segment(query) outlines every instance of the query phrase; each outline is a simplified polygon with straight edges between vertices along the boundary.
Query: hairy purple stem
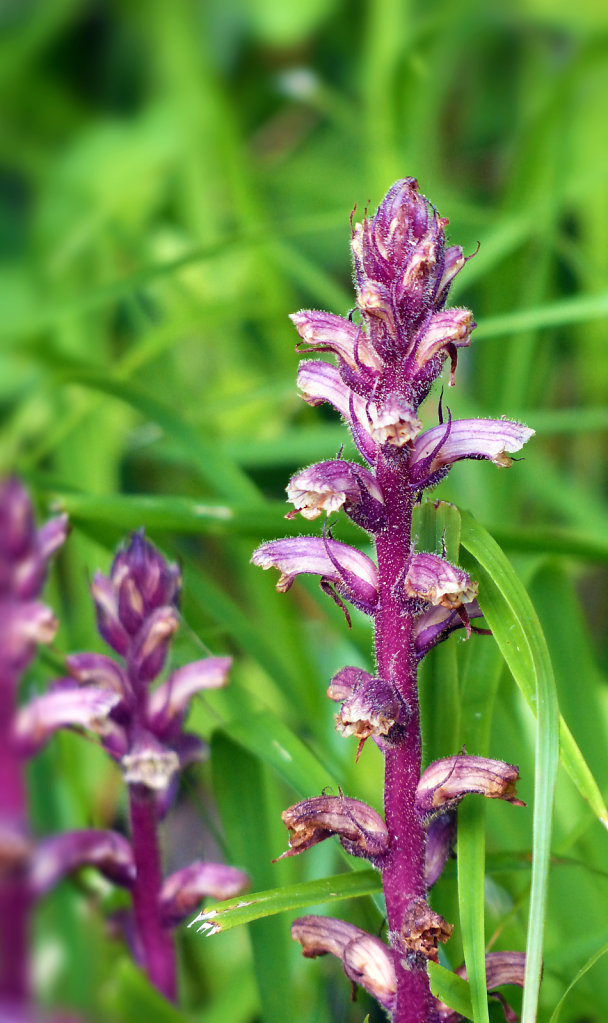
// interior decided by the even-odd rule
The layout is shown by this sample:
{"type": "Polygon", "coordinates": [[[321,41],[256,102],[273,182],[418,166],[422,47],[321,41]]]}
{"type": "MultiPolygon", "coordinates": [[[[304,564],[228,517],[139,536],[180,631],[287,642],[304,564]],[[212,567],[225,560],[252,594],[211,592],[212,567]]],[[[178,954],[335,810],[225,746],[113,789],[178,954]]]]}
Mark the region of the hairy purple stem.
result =
{"type": "Polygon", "coordinates": [[[29,994],[28,971],[28,922],[30,903],[25,865],[25,844],[27,836],[27,812],[22,760],[10,741],[15,711],[15,699],[18,683],[12,672],[0,663],[0,1001],[24,1002],[29,994]],[[16,847],[12,856],[11,839],[23,841],[23,860],[19,863],[19,853],[16,847]],[[4,855],[2,849],[3,831],[10,846],[4,855]]]}
{"type": "MultiPolygon", "coordinates": [[[[383,869],[383,883],[390,934],[399,935],[405,911],[412,900],[425,897],[424,870],[425,832],[414,805],[421,767],[421,749],[416,664],[413,641],[413,616],[405,612],[397,592],[410,554],[413,498],[399,452],[388,457],[380,455],[377,470],[377,479],[384,494],[387,518],[386,526],[376,538],[380,593],[376,622],[376,655],[379,675],[393,683],[409,706],[410,714],[405,733],[400,743],[387,749],[385,756],[385,819],[389,834],[389,849],[383,869]]],[[[415,960],[407,969],[402,964],[403,955],[394,950],[394,959],[398,988],[393,1023],[429,1023],[435,1016],[426,965],[415,960]]]]}
{"type": "Polygon", "coordinates": [[[162,926],[159,910],[159,897],[162,880],[160,856],[158,841],[156,800],[152,794],[142,786],[130,785],[129,790],[130,814],[132,844],[136,870],[136,879],[132,892],[137,940],[143,959],[143,964],[151,983],[169,999],[174,1001],[176,997],[176,972],[174,944],[169,931],[162,926]]]}

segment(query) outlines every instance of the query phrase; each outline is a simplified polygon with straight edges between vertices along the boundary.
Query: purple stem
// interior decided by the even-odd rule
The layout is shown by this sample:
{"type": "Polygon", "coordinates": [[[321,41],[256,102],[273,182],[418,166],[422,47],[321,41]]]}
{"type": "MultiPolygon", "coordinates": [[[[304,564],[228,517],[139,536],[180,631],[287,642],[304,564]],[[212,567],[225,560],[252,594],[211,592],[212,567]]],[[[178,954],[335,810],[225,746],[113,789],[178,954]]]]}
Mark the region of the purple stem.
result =
{"type": "MultiPolygon", "coordinates": [[[[376,476],[384,494],[387,519],[385,527],[376,539],[380,595],[375,621],[376,655],[379,677],[391,680],[407,703],[410,715],[405,733],[400,743],[387,749],[385,756],[385,815],[390,844],[383,870],[383,882],[390,933],[396,936],[401,930],[405,910],[412,900],[425,897],[424,868],[425,832],[414,805],[416,789],[421,772],[421,744],[416,665],[413,642],[413,616],[405,611],[397,590],[410,554],[412,510],[413,500],[400,452],[379,455],[376,476]]],[[[397,982],[397,1001],[392,1023],[428,1023],[435,1017],[426,964],[414,958],[408,969],[402,965],[403,955],[394,950],[394,959],[397,982]]]]}
{"type": "MultiPolygon", "coordinates": [[[[2,864],[2,849],[0,848],[0,1001],[26,1002],[29,994],[28,965],[28,923],[30,904],[25,862],[2,864]]],[[[15,710],[18,679],[11,670],[1,663],[0,657],[0,847],[4,830],[7,836],[24,840],[24,850],[27,834],[26,796],[22,761],[10,742],[15,710]]]]}
{"type": "Polygon", "coordinates": [[[171,1001],[176,1000],[176,971],[174,943],[170,934],[162,925],[159,909],[159,898],[162,881],[162,875],[157,830],[158,819],[155,796],[142,786],[130,785],[129,790],[130,816],[132,844],[136,870],[136,879],[132,891],[137,943],[141,951],[144,966],[151,983],[171,1001]]]}

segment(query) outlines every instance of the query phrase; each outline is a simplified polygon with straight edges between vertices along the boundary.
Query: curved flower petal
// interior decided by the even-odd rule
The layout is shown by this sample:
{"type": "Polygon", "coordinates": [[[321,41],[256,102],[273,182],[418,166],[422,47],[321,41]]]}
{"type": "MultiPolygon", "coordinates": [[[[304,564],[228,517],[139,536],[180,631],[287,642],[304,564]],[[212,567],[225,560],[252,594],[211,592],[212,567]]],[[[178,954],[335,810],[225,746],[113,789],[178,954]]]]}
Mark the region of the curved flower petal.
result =
{"type": "Polygon", "coordinates": [[[279,859],[295,855],[336,834],[350,854],[373,860],[384,854],[388,847],[388,832],[385,823],[376,811],[361,801],[341,796],[320,796],[298,803],[284,811],[280,817],[290,833],[289,848],[279,859]]]}
{"type": "Polygon", "coordinates": [[[130,688],[127,676],[121,667],[112,658],[101,654],[84,652],[66,656],[66,665],[71,676],[84,685],[93,685],[113,691],[123,696],[129,692],[130,688]]]}
{"type": "Polygon", "coordinates": [[[164,927],[176,926],[198,909],[202,900],[207,897],[222,900],[234,897],[244,891],[249,885],[248,875],[242,871],[227,865],[197,861],[167,877],[163,883],[159,897],[159,907],[164,927]]]}
{"type": "Polygon", "coordinates": [[[492,799],[502,799],[518,806],[526,805],[516,797],[516,783],[519,778],[519,772],[517,767],[502,761],[474,755],[459,754],[454,756],[441,759],[430,764],[423,773],[416,790],[416,808],[420,813],[429,814],[455,807],[466,794],[479,794],[492,799]]]}
{"type": "Polygon", "coordinates": [[[350,320],[334,314],[311,310],[302,310],[289,316],[306,346],[299,346],[302,351],[330,351],[342,358],[351,368],[358,370],[362,366],[377,370],[382,370],[382,363],[361,327],[350,320]]]}
{"type": "Polygon", "coordinates": [[[62,878],[76,870],[86,866],[96,867],[103,875],[114,883],[129,888],[135,880],[135,866],[131,845],[121,834],[110,830],[88,829],[53,836],[38,843],[33,854],[30,871],[30,884],[34,897],[38,898],[55,886],[62,878]]]}
{"type": "Polygon", "coordinates": [[[149,727],[156,735],[162,735],[177,721],[181,721],[193,696],[202,690],[220,688],[228,684],[228,674],[232,661],[230,657],[209,657],[183,666],[172,673],[169,678],[149,695],[147,710],[149,727]]]}
{"type": "Polygon", "coordinates": [[[376,454],[376,446],[369,432],[370,427],[366,401],[358,394],[352,391],[344,381],[337,367],[320,360],[305,360],[299,364],[297,382],[305,401],[314,407],[325,402],[331,403],[349,424],[359,451],[367,461],[374,462],[376,454]]]}
{"type": "Polygon", "coordinates": [[[281,573],[277,586],[278,592],[286,592],[299,574],[315,574],[348,590],[347,598],[368,607],[374,607],[378,598],[378,575],[376,565],[363,553],[340,542],[317,537],[296,537],[267,542],[255,551],[251,560],[253,564],[264,569],[277,568],[281,573]]]}
{"type": "Polygon", "coordinates": [[[20,708],[15,721],[14,730],[15,740],[22,755],[31,756],[43,747],[55,731],[63,727],[79,726],[103,735],[108,726],[107,719],[112,709],[120,700],[120,696],[115,692],[93,686],[83,687],[72,684],[70,680],[66,680],[66,684],[60,684],[54,689],[20,708]]]}
{"type": "Polygon", "coordinates": [[[460,459],[489,459],[499,466],[508,467],[513,463],[506,452],[516,453],[534,435],[535,431],[515,421],[483,419],[452,420],[448,430],[443,423],[425,432],[415,440],[410,466],[414,482],[418,486],[425,485],[437,470],[442,470],[460,459]]]}
{"type": "Polygon", "coordinates": [[[311,915],[296,919],[291,926],[292,939],[301,943],[304,957],[312,958],[330,953],[341,960],[347,977],[362,986],[388,1011],[392,1010],[396,996],[397,985],[392,952],[380,939],[349,923],[335,918],[311,915]]]}
{"type": "Polygon", "coordinates": [[[478,586],[463,570],[454,566],[439,556],[429,553],[419,553],[412,556],[403,583],[404,592],[409,597],[422,600],[433,605],[439,605],[450,610],[455,610],[463,604],[473,601],[477,595],[478,586]]]}

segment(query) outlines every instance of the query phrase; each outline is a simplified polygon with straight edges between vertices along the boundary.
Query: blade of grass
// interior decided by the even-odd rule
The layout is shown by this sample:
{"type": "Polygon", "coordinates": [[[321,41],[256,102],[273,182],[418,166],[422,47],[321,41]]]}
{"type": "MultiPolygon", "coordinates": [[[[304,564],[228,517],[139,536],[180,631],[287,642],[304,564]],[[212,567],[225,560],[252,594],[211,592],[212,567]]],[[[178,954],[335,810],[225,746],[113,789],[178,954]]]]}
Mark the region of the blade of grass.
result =
{"type": "Polygon", "coordinates": [[[352,872],[254,893],[211,905],[198,915],[189,926],[199,925],[196,930],[210,936],[264,917],[359,896],[377,893],[383,889],[379,873],[371,869],[352,872]]]}
{"type": "Polygon", "coordinates": [[[522,1023],[532,1023],[536,1020],[542,967],[542,954],[550,851],[553,799],[559,754],[559,720],[555,686],[549,655],[539,622],[525,590],[499,547],[486,531],[467,513],[462,516],[462,543],[482,567],[480,582],[480,601],[485,617],[516,680],[533,706],[537,718],[532,881],[531,888],[522,1023]],[[518,628],[515,636],[513,627],[514,622],[518,628]]]}

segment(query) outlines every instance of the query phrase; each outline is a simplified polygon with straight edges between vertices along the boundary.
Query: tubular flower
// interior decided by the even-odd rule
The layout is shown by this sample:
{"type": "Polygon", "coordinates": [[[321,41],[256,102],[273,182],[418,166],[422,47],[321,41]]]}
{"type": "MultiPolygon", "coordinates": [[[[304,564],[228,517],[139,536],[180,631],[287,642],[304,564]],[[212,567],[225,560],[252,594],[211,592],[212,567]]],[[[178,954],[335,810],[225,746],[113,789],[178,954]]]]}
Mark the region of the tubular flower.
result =
{"type": "Polygon", "coordinates": [[[299,512],[305,519],[312,520],[318,517],[323,511],[327,514],[337,511],[342,507],[353,521],[372,532],[378,531],[384,523],[383,496],[372,473],[362,466],[338,459],[314,465],[292,477],[287,487],[288,500],[294,504],[294,511],[287,513],[286,518],[292,518],[299,512]]]}
{"type": "Polygon", "coordinates": [[[501,799],[518,806],[526,805],[516,797],[515,786],[520,774],[517,767],[501,761],[479,756],[461,754],[456,756],[445,758],[434,762],[423,773],[416,790],[416,807],[420,813],[429,814],[454,808],[466,794],[479,794],[491,799],[501,799]]]}
{"type": "MultiPolygon", "coordinates": [[[[349,666],[333,676],[326,695],[338,703],[337,730],[364,743],[370,736],[385,757],[383,852],[376,862],[382,873],[391,951],[371,937],[353,939],[349,924],[310,916],[295,922],[292,934],[309,956],[331,952],[342,960],[346,974],[364,984],[390,1013],[394,1023],[430,1023],[439,1012],[428,983],[427,960],[436,960],[438,943],[449,938],[452,927],[429,908],[426,893],[437,880],[452,849],[456,804],[469,791],[519,804],[515,794],[516,768],[498,761],[464,755],[435,762],[421,775],[422,742],[420,733],[417,664],[431,649],[460,627],[468,634],[487,632],[470,624],[482,616],[476,582],[463,570],[432,551],[415,550],[412,528],[413,505],[461,459],[484,459],[506,468],[535,431],[509,419],[444,420],[440,401],[438,425],[424,431],[418,409],[449,362],[449,386],[454,386],[459,350],[469,347],[475,322],[469,309],[446,307],[450,285],[467,261],[460,247],[446,244],[446,221],[419,191],[415,178],[403,178],[391,187],[374,215],[352,225],[351,246],[355,272],[356,309],[351,319],[305,309],[291,316],[300,338],[298,352],[328,355],[299,362],[297,381],[304,400],[312,407],[328,402],[347,423],[364,466],[334,458],[293,475],[287,490],[295,509],[308,521],[343,509],[375,542],[376,560],[327,536],[282,539],[263,544],[252,556],[254,565],[279,569],[278,591],[286,592],[299,574],[319,574],[322,588],[339,602],[344,598],[371,616],[374,624],[376,664],[372,673],[349,666]]],[[[290,808],[283,817],[292,834],[288,856],[333,834],[342,834],[354,825],[343,801],[321,796],[290,808]]],[[[360,856],[362,840],[355,839],[350,851],[360,856]]]]}
{"type": "Polygon", "coordinates": [[[338,836],[343,846],[352,854],[374,861],[385,852],[388,845],[388,834],[385,823],[376,811],[360,801],[343,797],[321,796],[298,803],[283,812],[282,819],[290,833],[289,848],[280,858],[297,854],[334,835],[338,836]]]}
{"type": "Polygon", "coordinates": [[[312,958],[330,953],[341,960],[347,977],[353,982],[363,986],[390,1013],[394,1004],[396,992],[396,978],[390,951],[382,941],[353,925],[334,918],[317,916],[307,916],[294,920],[291,930],[292,938],[300,943],[304,957],[312,958]]]}

